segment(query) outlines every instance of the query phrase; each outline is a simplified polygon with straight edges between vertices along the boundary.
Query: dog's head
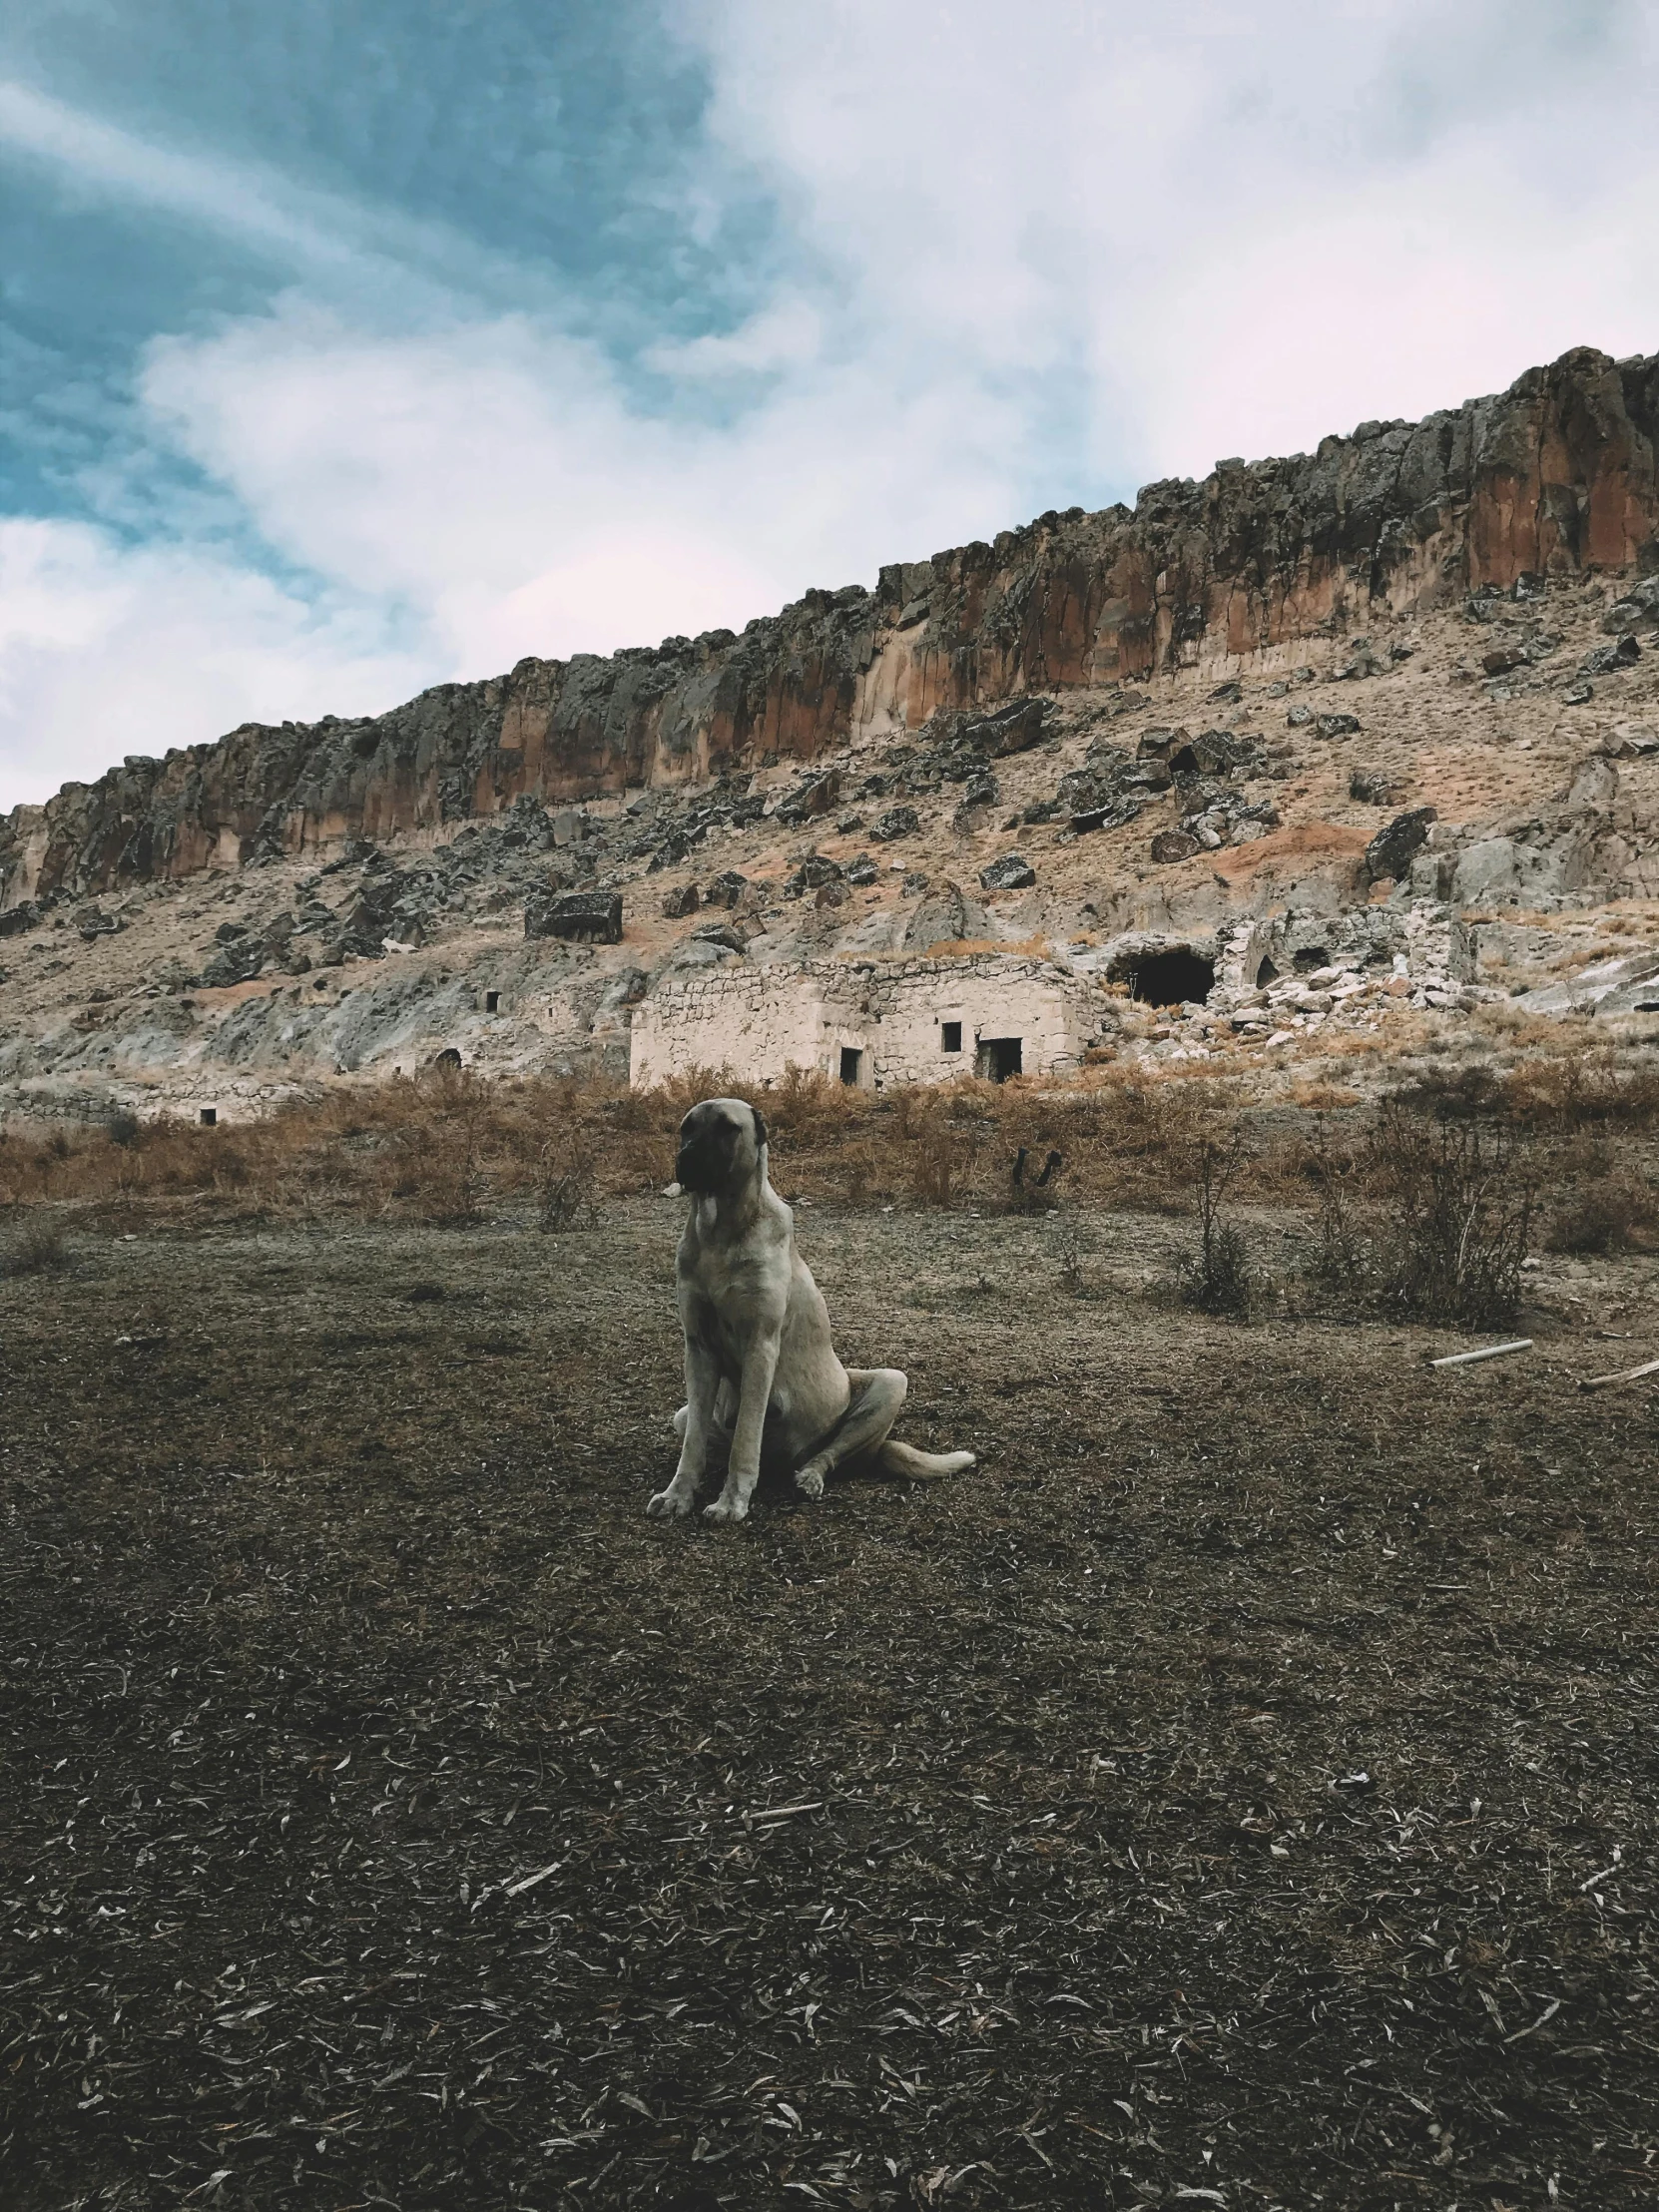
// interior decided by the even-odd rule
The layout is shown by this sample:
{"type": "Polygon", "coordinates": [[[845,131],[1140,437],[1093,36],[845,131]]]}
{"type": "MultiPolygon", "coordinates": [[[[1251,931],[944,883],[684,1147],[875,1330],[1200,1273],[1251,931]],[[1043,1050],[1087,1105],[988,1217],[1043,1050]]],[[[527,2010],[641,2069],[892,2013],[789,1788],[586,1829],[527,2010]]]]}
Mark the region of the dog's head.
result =
{"type": "Polygon", "coordinates": [[[680,1127],[675,1179],[689,1192],[715,1195],[740,1189],[757,1176],[768,1139],[763,1114],[741,1099],[715,1098],[702,1101],[687,1114],[680,1127]]]}

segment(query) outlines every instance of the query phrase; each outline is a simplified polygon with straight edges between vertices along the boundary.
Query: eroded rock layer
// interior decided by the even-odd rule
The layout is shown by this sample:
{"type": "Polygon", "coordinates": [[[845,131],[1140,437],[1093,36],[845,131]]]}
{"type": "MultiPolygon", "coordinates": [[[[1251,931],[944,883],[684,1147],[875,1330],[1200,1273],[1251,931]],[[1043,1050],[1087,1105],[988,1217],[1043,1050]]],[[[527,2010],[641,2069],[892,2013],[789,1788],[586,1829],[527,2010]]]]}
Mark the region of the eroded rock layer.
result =
{"type": "Polygon", "coordinates": [[[521,795],[554,802],[695,779],[784,758],[812,759],[855,736],[917,727],[941,708],[987,707],[1025,692],[1133,680],[1197,663],[1224,663],[1380,612],[1420,612],[1482,586],[1659,565],[1659,355],[1617,362],[1587,347],[1521,376],[1507,391],[1410,424],[1374,422],[1287,460],[1221,462],[1205,480],[1151,484],[1132,509],[1050,512],[1020,530],[881,571],[875,590],[818,591],[745,629],[567,662],[527,659],[500,679],[439,686],[375,719],[244,727],[218,742],[139,759],[0,821],[0,907],[63,889],[79,892],[314,848],[353,833],[383,839],[506,809],[521,795]]]}

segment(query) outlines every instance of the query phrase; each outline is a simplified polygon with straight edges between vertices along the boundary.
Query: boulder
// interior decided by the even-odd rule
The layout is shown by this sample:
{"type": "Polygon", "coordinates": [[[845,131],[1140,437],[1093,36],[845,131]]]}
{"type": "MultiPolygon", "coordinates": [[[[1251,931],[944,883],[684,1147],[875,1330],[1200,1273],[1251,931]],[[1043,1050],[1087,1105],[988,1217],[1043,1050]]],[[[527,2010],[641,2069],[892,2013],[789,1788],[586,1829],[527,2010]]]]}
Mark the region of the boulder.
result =
{"type": "Polygon", "coordinates": [[[245,936],[220,946],[205,964],[198,979],[202,986],[211,988],[231,986],[256,979],[268,956],[267,947],[259,940],[245,936]]]}
{"type": "Polygon", "coordinates": [[[1037,879],[1034,869],[1017,853],[1010,853],[1000,857],[980,872],[979,880],[982,888],[992,892],[1026,888],[1034,885],[1037,879]]]}
{"type": "Polygon", "coordinates": [[[1350,796],[1360,804],[1384,806],[1397,804],[1400,793],[1399,783],[1382,772],[1356,770],[1350,778],[1350,796]]]}
{"type": "Polygon", "coordinates": [[[700,925],[691,932],[689,941],[706,944],[741,954],[746,950],[747,938],[737,926],[729,922],[710,921],[700,925]]]}
{"type": "Polygon", "coordinates": [[[1588,682],[1578,681],[1570,684],[1563,694],[1563,704],[1570,706],[1588,705],[1593,699],[1593,688],[1588,682]]]}
{"type": "Polygon", "coordinates": [[[867,853],[857,855],[847,863],[842,877],[849,885],[866,886],[876,881],[879,872],[875,863],[867,853]]]}
{"type": "Polygon", "coordinates": [[[808,891],[841,881],[843,872],[839,864],[828,856],[812,852],[805,858],[785,885],[784,895],[788,898],[798,898],[808,891]]]}
{"type": "Polygon", "coordinates": [[[556,938],[570,941],[620,943],[623,932],[623,901],[621,892],[598,890],[566,893],[535,892],[525,901],[524,930],[526,938],[556,938]]]}
{"type": "Polygon", "coordinates": [[[1183,830],[1167,830],[1154,836],[1151,843],[1151,858],[1161,864],[1176,862],[1189,858],[1201,850],[1200,839],[1195,835],[1183,830]]]}
{"type": "Polygon", "coordinates": [[[0,937],[19,934],[35,926],[43,919],[44,909],[33,901],[26,900],[0,911],[0,937]]]}
{"type": "Polygon", "coordinates": [[[1371,841],[1366,850],[1365,861],[1368,873],[1373,881],[1406,879],[1414,856],[1426,840],[1429,826],[1437,819],[1437,811],[1430,806],[1396,816],[1371,841]]]}
{"type": "Polygon", "coordinates": [[[665,894],[662,904],[662,912],[665,918],[675,919],[682,918],[696,911],[701,903],[700,893],[696,884],[686,884],[665,894]]]}
{"type": "Polygon", "coordinates": [[[1611,758],[1626,759],[1648,756],[1659,751],[1659,730],[1647,725],[1630,720],[1622,720],[1612,725],[1604,745],[1604,750],[1611,758]]]}
{"type": "Polygon", "coordinates": [[[1051,702],[1042,698],[1029,698],[1014,702],[984,720],[965,725],[960,734],[962,741],[977,748],[994,759],[1027,751],[1042,740],[1052,713],[1051,702]]]}
{"type": "Polygon", "coordinates": [[[1300,728],[1312,725],[1316,721],[1315,710],[1302,702],[1292,705],[1287,711],[1287,725],[1293,728],[1300,728]]]}
{"type": "Polygon", "coordinates": [[[1496,648],[1481,656],[1481,668],[1488,677],[1497,677],[1527,664],[1527,654],[1517,646],[1504,645],[1496,648]]]}
{"type": "Polygon", "coordinates": [[[1611,644],[1595,649],[1580,662],[1577,674],[1580,680],[1618,672],[1635,664],[1640,658],[1641,648],[1634,634],[1625,634],[1611,644]]]}
{"type": "Polygon", "coordinates": [[[1601,626],[1605,632],[1621,636],[1643,621],[1659,621],[1659,576],[1643,580],[1613,604],[1603,618],[1601,626]]]}
{"type": "Polygon", "coordinates": [[[727,869],[716,875],[706,887],[703,893],[704,902],[710,906],[733,909],[740,903],[749,887],[748,879],[736,869],[727,869]]]}
{"type": "Polygon", "coordinates": [[[890,841],[916,832],[920,828],[919,816],[913,807],[901,805],[886,811],[871,827],[869,834],[879,841],[890,841]]]}
{"type": "Polygon", "coordinates": [[[1351,714],[1329,713],[1317,716],[1316,729],[1321,738],[1334,739],[1360,734],[1362,726],[1359,718],[1351,714]]]}

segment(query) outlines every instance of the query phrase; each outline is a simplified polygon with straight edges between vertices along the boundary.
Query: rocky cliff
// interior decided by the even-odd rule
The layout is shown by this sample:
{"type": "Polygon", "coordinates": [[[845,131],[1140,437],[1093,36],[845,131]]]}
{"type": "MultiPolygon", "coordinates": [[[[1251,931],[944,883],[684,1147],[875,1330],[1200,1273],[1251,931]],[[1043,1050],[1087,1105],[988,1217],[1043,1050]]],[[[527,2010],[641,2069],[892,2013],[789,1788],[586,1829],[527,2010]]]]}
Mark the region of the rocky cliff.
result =
{"type": "Polygon", "coordinates": [[[0,822],[0,907],[61,890],[80,892],[315,848],[354,833],[381,839],[503,810],[523,795],[559,802],[822,753],[854,737],[917,727],[940,709],[990,705],[1027,692],[1134,680],[1196,664],[1227,667],[1272,646],[1387,613],[1419,612],[1483,586],[1659,565],[1659,355],[1624,361],[1580,348],[1491,396],[1412,424],[1372,422],[1289,460],[1222,461],[1206,479],[1149,485],[1132,509],[1050,512],[1021,530],[881,571],[875,590],[820,591],[745,629],[564,663],[526,659],[504,678],[438,687],[376,719],[244,727],[220,741],[125,765],[0,822]]]}

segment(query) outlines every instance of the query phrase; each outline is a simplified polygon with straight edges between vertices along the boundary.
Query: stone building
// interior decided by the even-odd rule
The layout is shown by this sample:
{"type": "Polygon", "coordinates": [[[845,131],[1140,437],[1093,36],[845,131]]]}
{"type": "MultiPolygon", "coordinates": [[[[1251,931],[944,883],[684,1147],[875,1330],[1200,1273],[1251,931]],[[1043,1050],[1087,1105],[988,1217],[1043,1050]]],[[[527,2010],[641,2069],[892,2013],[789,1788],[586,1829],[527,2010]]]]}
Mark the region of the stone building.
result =
{"type": "Polygon", "coordinates": [[[821,1071],[850,1085],[876,1090],[888,1084],[943,1082],[966,1071],[1000,1081],[1013,1074],[1062,1076],[1074,1073],[1101,1030],[1105,1000],[1100,987],[1033,956],[965,955],[895,960],[777,962],[757,967],[740,960],[663,982],[634,1012],[630,1048],[630,1082],[640,1088],[695,1068],[729,1068],[743,1082],[775,1080],[791,1065],[821,1071]]]}

